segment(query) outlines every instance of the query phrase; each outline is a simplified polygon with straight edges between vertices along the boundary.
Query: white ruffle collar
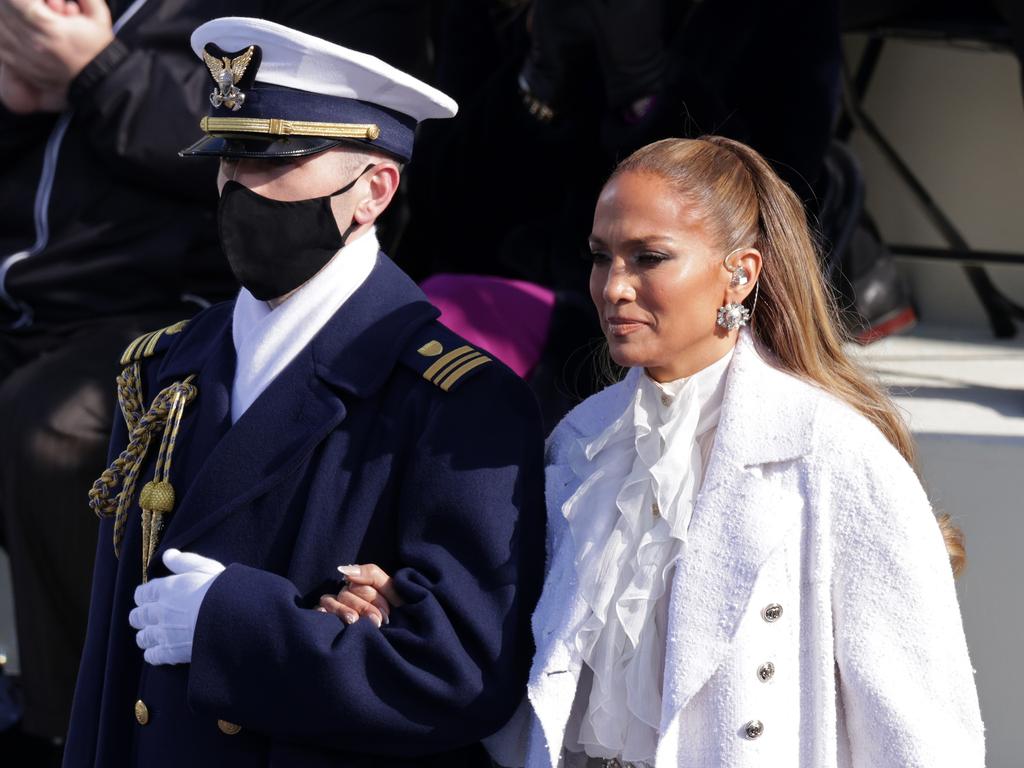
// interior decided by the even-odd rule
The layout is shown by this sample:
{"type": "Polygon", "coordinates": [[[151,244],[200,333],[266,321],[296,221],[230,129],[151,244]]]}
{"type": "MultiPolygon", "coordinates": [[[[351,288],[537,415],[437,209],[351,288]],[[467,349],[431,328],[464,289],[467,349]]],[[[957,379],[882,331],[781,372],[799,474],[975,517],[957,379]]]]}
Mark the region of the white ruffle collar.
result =
{"type": "Polygon", "coordinates": [[[637,761],[653,761],[660,721],[665,639],[664,622],[658,618],[674,564],[683,551],[694,502],[703,476],[703,463],[718,422],[727,370],[733,356],[731,352],[691,377],[663,384],[654,381],[639,368],[629,370],[625,382],[633,393],[622,414],[595,438],[579,440],[569,454],[569,466],[583,482],[562,509],[575,542],[578,585],[590,611],[575,637],[579,651],[594,674],[589,700],[578,724],[578,745],[566,743],[592,756],[637,761]]]}

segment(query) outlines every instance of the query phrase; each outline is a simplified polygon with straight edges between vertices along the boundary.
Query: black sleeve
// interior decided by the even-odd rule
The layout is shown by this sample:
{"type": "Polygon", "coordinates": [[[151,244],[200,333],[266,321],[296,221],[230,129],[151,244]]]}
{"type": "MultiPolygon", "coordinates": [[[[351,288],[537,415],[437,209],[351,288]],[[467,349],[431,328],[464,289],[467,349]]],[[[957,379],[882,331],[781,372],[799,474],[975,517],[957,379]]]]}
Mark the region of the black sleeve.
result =
{"type": "Polygon", "coordinates": [[[480,375],[434,412],[420,439],[414,468],[404,482],[400,508],[399,556],[403,566],[392,575],[406,603],[392,611],[390,624],[380,629],[365,621],[347,625],[332,616],[301,607],[296,588],[283,576],[233,563],[217,577],[199,609],[189,679],[189,702],[194,709],[273,736],[378,754],[421,755],[465,746],[493,733],[509,718],[521,699],[533,650],[529,621],[542,579],[544,511],[543,502],[542,432],[536,406],[524,385],[508,387],[480,375]],[[302,691],[301,695],[281,695],[281,690],[302,691]]]}
{"type": "Polygon", "coordinates": [[[88,64],[72,83],[69,90],[69,106],[74,109],[74,119],[94,149],[113,174],[130,177],[131,181],[204,201],[213,198],[215,191],[210,183],[212,161],[181,159],[176,152],[201,137],[199,122],[205,111],[205,94],[210,78],[202,63],[195,57],[187,41],[195,19],[188,17],[180,21],[164,20],[141,26],[131,43],[117,37],[88,64]]]}
{"type": "Polygon", "coordinates": [[[52,113],[38,113],[27,115],[15,115],[0,104],[0,161],[3,165],[0,169],[0,178],[5,177],[10,171],[10,167],[15,161],[34,149],[51,132],[57,116],[52,113]]]}

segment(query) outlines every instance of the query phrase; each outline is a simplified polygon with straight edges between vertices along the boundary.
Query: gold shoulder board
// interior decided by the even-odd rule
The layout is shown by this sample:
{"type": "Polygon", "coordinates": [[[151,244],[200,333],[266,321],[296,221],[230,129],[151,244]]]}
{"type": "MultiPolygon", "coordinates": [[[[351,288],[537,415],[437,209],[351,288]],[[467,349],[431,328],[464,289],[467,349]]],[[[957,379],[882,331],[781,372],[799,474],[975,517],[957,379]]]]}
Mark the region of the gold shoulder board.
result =
{"type": "Polygon", "coordinates": [[[161,338],[179,333],[187,324],[189,320],[183,320],[164,328],[141,335],[128,345],[121,357],[120,364],[127,365],[151,356],[157,351],[157,346],[161,338]]]}
{"type": "Polygon", "coordinates": [[[432,324],[411,341],[403,357],[407,364],[425,379],[446,392],[452,391],[456,386],[466,380],[470,374],[493,362],[492,358],[480,350],[468,344],[454,333],[438,324],[432,324]]]}

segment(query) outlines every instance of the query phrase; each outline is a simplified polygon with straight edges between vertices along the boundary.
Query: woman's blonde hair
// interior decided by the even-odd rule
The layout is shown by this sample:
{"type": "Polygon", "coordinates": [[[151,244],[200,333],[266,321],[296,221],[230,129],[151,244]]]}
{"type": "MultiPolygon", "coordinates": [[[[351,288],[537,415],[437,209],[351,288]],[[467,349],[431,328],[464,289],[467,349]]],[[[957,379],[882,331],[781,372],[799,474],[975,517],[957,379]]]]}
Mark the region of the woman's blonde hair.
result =
{"type": "MultiPolygon", "coordinates": [[[[911,465],[915,465],[915,447],[908,429],[889,397],[845,354],[844,344],[847,340],[834,297],[825,288],[814,240],[800,199],[756,151],[739,142],[718,136],[705,136],[698,139],[666,139],[643,147],[618,164],[611,178],[627,172],[650,173],[666,181],[697,208],[708,233],[720,243],[724,254],[741,247],[754,247],[763,255],[756,309],[750,320],[750,329],[757,340],[775,355],[781,368],[837,396],[869,419],[911,465]]],[[[960,573],[966,561],[962,534],[944,514],[939,521],[955,575],[960,573]]]]}

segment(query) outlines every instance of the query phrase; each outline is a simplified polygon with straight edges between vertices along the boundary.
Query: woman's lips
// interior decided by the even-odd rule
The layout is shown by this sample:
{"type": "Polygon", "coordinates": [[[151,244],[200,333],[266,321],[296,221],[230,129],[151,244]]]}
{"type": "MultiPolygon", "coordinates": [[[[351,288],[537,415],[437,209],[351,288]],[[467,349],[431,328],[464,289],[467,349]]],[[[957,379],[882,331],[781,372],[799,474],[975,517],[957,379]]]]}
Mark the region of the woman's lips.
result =
{"type": "Polygon", "coordinates": [[[627,318],[613,317],[606,320],[608,331],[612,336],[625,336],[638,331],[645,327],[644,323],[640,321],[627,318]]]}

